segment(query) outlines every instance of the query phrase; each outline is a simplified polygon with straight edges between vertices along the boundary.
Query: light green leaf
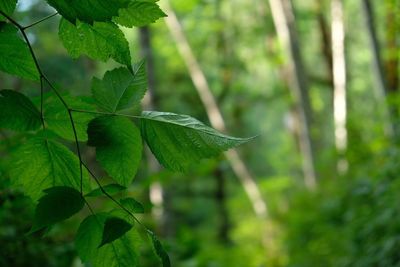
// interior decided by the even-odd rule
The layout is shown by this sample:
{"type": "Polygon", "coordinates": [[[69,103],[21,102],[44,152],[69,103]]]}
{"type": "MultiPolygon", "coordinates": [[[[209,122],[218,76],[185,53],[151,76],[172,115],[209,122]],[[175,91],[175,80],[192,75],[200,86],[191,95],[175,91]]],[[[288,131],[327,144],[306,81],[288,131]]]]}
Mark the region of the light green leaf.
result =
{"type": "Polygon", "coordinates": [[[131,229],[133,226],[124,220],[120,218],[116,217],[108,217],[105,222],[103,230],[102,240],[100,246],[99,244],[99,248],[105,245],[114,241],[119,238],[131,229]]]}
{"type": "Polygon", "coordinates": [[[127,66],[130,68],[131,62],[131,58],[129,49],[129,45],[122,31],[113,23],[95,22],[91,25],[78,21],[77,21],[75,25],[64,19],[61,19],[59,29],[59,36],[64,46],[72,58],[77,58],[83,54],[93,59],[97,60],[106,61],[111,58],[118,62],[127,66]]]}
{"type": "MultiPolygon", "coordinates": [[[[44,117],[49,129],[53,131],[58,135],[63,138],[70,141],[75,141],[75,138],[71,121],[69,116],[68,111],[61,101],[56,97],[50,97],[46,102],[44,108],[44,117]]],[[[77,135],[79,141],[87,141],[87,130],[88,124],[96,115],[86,113],[78,112],[72,112],[72,117],[74,121],[75,128],[77,135]]],[[[76,97],[63,96],[64,100],[68,105],[71,108],[79,110],[94,110],[93,106],[83,101],[76,97]]]]}
{"type": "Polygon", "coordinates": [[[152,111],[144,111],[140,120],[140,126],[143,138],[145,139],[151,150],[161,164],[168,169],[176,171],[185,171],[190,165],[198,162],[198,160],[215,156],[228,149],[247,142],[252,138],[238,138],[225,135],[205,125],[199,121],[187,115],[180,115],[172,113],[168,113],[152,111]]]}
{"type": "Polygon", "coordinates": [[[138,27],[147,25],[152,23],[162,17],[165,17],[166,15],[160,8],[157,3],[148,2],[144,1],[132,1],[127,8],[120,9],[117,17],[114,18],[114,21],[119,24],[127,27],[131,27],[135,26],[138,27]]]}
{"type": "MultiPolygon", "coordinates": [[[[25,194],[36,200],[41,197],[43,190],[54,186],[68,186],[80,190],[80,171],[78,158],[67,148],[63,145],[54,141],[36,137],[28,140],[13,153],[10,169],[10,177],[15,186],[19,186],[25,194]]],[[[87,172],[83,171],[83,187],[85,193],[90,189],[89,179],[87,172]]]]}
{"type": "Polygon", "coordinates": [[[96,267],[133,267],[138,266],[138,257],[136,252],[138,248],[138,243],[140,242],[140,238],[135,230],[131,230],[126,233],[120,238],[99,248],[99,244],[101,244],[104,226],[109,214],[104,213],[100,213],[98,214],[89,216],[82,222],[78,230],[75,241],[76,248],[80,257],[84,263],[91,263],[91,266],[96,267]]]}
{"type": "Polygon", "coordinates": [[[169,257],[167,253],[163,247],[161,243],[158,239],[156,235],[152,232],[148,230],[147,232],[152,242],[153,246],[154,249],[158,257],[161,259],[163,267],[169,267],[171,266],[169,257]]]}
{"type": "Polygon", "coordinates": [[[75,23],[76,19],[90,23],[94,21],[110,21],[112,17],[118,14],[118,10],[123,7],[126,7],[130,1],[128,0],[47,0],[47,2],[57,10],[62,16],[70,21],[70,22],[75,23]]]}
{"type": "Polygon", "coordinates": [[[92,81],[92,93],[99,107],[104,110],[113,113],[122,110],[134,107],[134,106],[139,104],[145,93],[147,88],[147,80],[144,61],[142,61],[135,65],[133,76],[126,68],[119,68],[106,72],[102,80],[95,78],[92,81]]]}
{"type": "MultiPolygon", "coordinates": [[[[0,2],[0,10],[4,12],[8,15],[12,15],[16,7],[17,1],[18,0],[3,0],[1,1],[0,2]]],[[[1,14],[0,17],[0,21],[1,21],[5,20],[5,16],[4,18],[1,14]]]]}
{"type": "Polygon", "coordinates": [[[143,205],[134,199],[132,198],[125,198],[120,200],[121,205],[131,212],[134,213],[144,213],[144,209],[143,205]]]}
{"type": "Polygon", "coordinates": [[[84,200],[79,191],[76,190],[70,187],[62,186],[56,186],[44,190],[45,194],[44,196],[40,198],[36,207],[35,212],[32,228],[30,232],[34,232],[41,229],[52,225],[56,223],[67,219],[82,209],[84,205],[84,200]]]}
{"type": "Polygon", "coordinates": [[[4,22],[0,22],[0,70],[20,77],[32,80],[39,80],[40,76],[28,47],[28,46],[22,39],[18,37],[17,33],[17,29],[11,25],[4,22]]]}
{"type": "Polygon", "coordinates": [[[96,146],[96,158],[109,175],[117,182],[124,186],[130,185],[137,171],[140,161],[142,153],[142,142],[139,130],[129,119],[121,117],[109,116],[105,116],[94,119],[89,123],[88,132],[88,146],[96,146]]]}
{"type": "MultiPolygon", "coordinates": [[[[102,187],[104,191],[111,195],[115,194],[122,191],[126,189],[127,188],[118,184],[109,184],[102,187]]],[[[97,188],[84,196],[89,197],[95,197],[102,196],[104,195],[101,189],[99,188],[97,188]]]]}
{"type": "Polygon", "coordinates": [[[34,105],[29,98],[22,94],[11,90],[0,90],[0,128],[5,128],[14,130],[19,131],[26,131],[35,130],[39,128],[41,124],[40,113],[34,105]]]}

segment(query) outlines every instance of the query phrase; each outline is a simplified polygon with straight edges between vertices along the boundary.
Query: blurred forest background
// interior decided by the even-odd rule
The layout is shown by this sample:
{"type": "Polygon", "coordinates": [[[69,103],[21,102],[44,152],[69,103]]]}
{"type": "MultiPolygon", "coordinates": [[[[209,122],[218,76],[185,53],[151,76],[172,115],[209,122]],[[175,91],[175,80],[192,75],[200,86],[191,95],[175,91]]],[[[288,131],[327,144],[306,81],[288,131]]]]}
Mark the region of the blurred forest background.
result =
{"type": "MultiPolygon", "coordinates": [[[[234,136],[259,136],[253,141],[219,158],[200,162],[187,174],[172,173],[160,168],[152,157],[145,160],[128,193],[145,204],[146,212],[141,219],[158,233],[176,267],[237,267],[382,266],[400,266],[400,109],[399,74],[400,4],[398,0],[169,0],[160,0],[167,17],[146,28],[125,31],[136,61],[146,56],[150,91],[142,108],[188,114],[234,136]]],[[[59,225],[43,238],[24,235],[29,230],[33,212],[31,204],[20,192],[9,190],[4,152],[1,152],[0,181],[0,266],[81,266],[73,245],[77,222],[72,219],[59,225]]],[[[78,96],[89,95],[91,77],[101,77],[115,62],[99,64],[84,57],[72,61],[56,36],[59,17],[55,17],[30,29],[29,36],[45,72],[67,94],[78,96]]],[[[14,18],[25,25],[54,13],[44,1],[21,0],[14,18]]],[[[21,91],[31,96],[38,96],[38,85],[0,73],[1,88],[21,91]]],[[[12,132],[0,131],[0,151],[8,151],[15,145],[12,132]]],[[[149,248],[144,246],[140,266],[159,266],[158,261],[149,248]]],[[[94,160],[93,151],[87,150],[85,156],[94,160]]]]}

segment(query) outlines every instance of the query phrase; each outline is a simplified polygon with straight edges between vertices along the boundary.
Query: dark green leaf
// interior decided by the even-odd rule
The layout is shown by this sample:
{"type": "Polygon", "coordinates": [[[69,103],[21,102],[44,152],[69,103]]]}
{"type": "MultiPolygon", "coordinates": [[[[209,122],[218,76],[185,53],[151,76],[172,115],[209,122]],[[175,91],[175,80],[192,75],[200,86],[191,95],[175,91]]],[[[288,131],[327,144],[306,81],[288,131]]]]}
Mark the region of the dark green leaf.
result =
{"type": "Polygon", "coordinates": [[[131,58],[129,49],[129,45],[123,33],[116,25],[112,23],[96,22],[92,25],[77,21],[75,25],[64,19],[61,19],[60,23],[59,32],[60,39],[72,58],[77,58],[81,55],[86,55],[91,58],[97,60],[106,61],[111,58],[118,62],[127,66],[130,68],[131,62],[131,58]]]}
{"type": "MultiPolygon", "coordinates": [[[[69,116],[68,111],[61,101],[55,97],[51,97],[46,101],[44,109],[44,116],[49,129],[53,131],[58,135],[66,140],[75,141],[75,138],[71,121],[69,116]]],[[[72,115],[74,122],[77,135],[79,141],[87,141],[87,130],[88,124],[96,115],[86,113],[78,112],[72,112],[72,115]]],[[[70,108],[81,110],[94,110],[93,106],[82,101],[76,97],[62,96],[70,108]]]]}
{"type": "Polygon", "coordinates": [[[39,80],[39,73],[37,69],[27,44],[17,35],[17,29],[11,25],[0,21],[0,70],[20,77],[32,80],[39,80]]]}
{"type": "Polygon", "coordinates": [[[40,113],[34,105],[29,98],[22,94],[11,90],[0,90],[0,128],[5,128],[14,130],[19,131],[26,131],[35,130],[39,128],[41,124],[40,113]]]}
{"type": "MultiPolygon", "coordinates": [[[[12,15],[16,7],[17,1],[18,0],[1,0],[0,3],[0,10],[4,12],[8,15],[12,15]]],[[[4,20],[5,19],[1,14],[0,17],[0,21],[4,20]]]]}
{"type": "Polygon", "coordinates": [[[131,212],[134,213],[144,213],[144,209],[143,205],[134,199],[132,198],[125,198],[120,200],[121,205],[131,212]]]}
{"type": "Polygon", "coordinates": [[[120,184],[126,186],[130,185],[137,171],[140,161],[142,153],[142,142],[139,130],[137,128],[129,119],[120,117],[110,116],[106,116],[97,118],[91,121],[88,128],[88,146],[96,146],[96,158],[111,177],[120,184]]]}
{"type": "Polygon", "coordinates": [[[100,243],[99,248],[105,245],[106,244],[110,243],[124,235],[124,234],[130,230],[133,226],[124,220],[120,218],[116,217],[108,217],[105,222],[103,232],[101,244],[100,243]]]}
{"type": "Polygon", "coordinates": [[[113,113],[122,110],[134,107],[134,106],[139,104],[145,93],[147,88],[147,80],[144,61],[142,61],[135,65],[134,74],[133,74],[125,68],[119,68],[106,72],[102,80],[95,78],[92,81],[92,93],[99,107],[104,110],[113,113]]]}
{"type": "MultiPolygon", "coordinates": [[[[117,193],[126,189],[127,188],[118,184],[109,184],[104,186],[103,185],[103,190],[109,194],[112,195],[117,193]]],[[[101,189],[99,188],[96,189],[85,195],[87,197],[95,197],[102,196],[104,195],[101,189]]]]}
{"type": "Polygon", "coordinates": [[[172,113],[168,113],[151,111],[144,111],[140,120],[140,126],[143,138],[145,139],[151,150],[161,164],[167,168],[176,171],[185,171],[189,165],[196,163],[201,159],[215,156],[228,149],[249,141],[252,138],[237,138],[225,135],[205,125],[199,121],[187,115],[180,115],[172,113]]]}
{"type": "MultiPolygon", "coordinates": [[[[63,145],[54,141],[36,137],[29,140],[18,148],[13,154],[10,172],[10,177],[15,185],[21,188],[23,192],[34,199],[38,199],[42,194],[43,190],[53,186],[68,186],[80,190],[80,178],[79,160],[70,150],[63,145]]],[[[87,192],[90,188],[87,172],[83,171],[83,186],[84,192],[87,192]]]]}
{"type": "Polygon", "coordinates": [[[70,21],[70,22],[75,23],[76,19],[90,23],[94,21],[110,21],[113,16],[117,15],[119,9],[128,6],[129,0],[47,0],[47,2],[57,10],[62,16],[70,21]]]}
{"type": "Polygon", "coordinates": [[[104,226],[107,219],[108,215],[104,213],[99,213],[99,214],[88,216],[81,224],[78,230],[75,241],[76,248],[80,257],[84,263],[91,263],[91,266],[96,267],[134,267],[138,265],[138,257],[136,253],[140,239],[136,231],[130,230],[121,237],[113,242],[105,245],[100,248],[98,247],[102,240],[104,226]]]}
{"type": "Polygon", "coordinates": [[[148,230],[147,232],[151,240],[155,251],[158,257],[161,259],[163,267],[169,267],[171,266],[169,257],[167,253],[163,247],[160,241],[159,241],[154,233],[148,230]]]}
{"type": "Polygon", "coordinates": [[[54,224],[63,220],[67,219],[82,209],[84,204],[84,200],[78,191],[70,187],[60,186],[56,186],[44,190],[45,195],[39,199],[38,205],[36,206],[33,224],[31,231],[32,232],[36,231],[54,224]]]}
{"type": "Polygon", "coordinates": [[[132,1],[127,8],[121,9],[119,10],[118,17],[114,17],[114,21],[119,24],[127,27],[131,27],[135,26],[138,27],[147,25],[154,22],[158,19],[167,15],[160,9],[157,3],[148,2],[144,1],[132,1]]]}

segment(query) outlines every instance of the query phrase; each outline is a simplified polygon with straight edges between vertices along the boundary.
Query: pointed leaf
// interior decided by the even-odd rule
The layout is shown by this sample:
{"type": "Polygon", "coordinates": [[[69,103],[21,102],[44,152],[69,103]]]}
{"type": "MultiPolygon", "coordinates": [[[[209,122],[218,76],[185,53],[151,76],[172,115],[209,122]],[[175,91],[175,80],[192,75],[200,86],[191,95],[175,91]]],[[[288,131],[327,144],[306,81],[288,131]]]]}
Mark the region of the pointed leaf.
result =
{"type": "MultiPolygon", "coordinates": [[[[112,195],[124,190],[127,188],[118,184],[109,184],[104,186],[103,185],[103,190],[109,194],[112,195]]],[[[89,197],[95,197],[102,196],[104,195],[101,189],[99,188],[97,188],[84,196],[89,197]]]]}
{"type": "Polygon", "coordinates": [[[134,26],[139,27],[147,25],[152,23],[162,17],[165,17],[166,15],[160,8],[157,3],[148,2],[144,1],[132,1],[127,8],[120,9],[117,17],[114,18],[114,21],[119,24],[128,27],[132,27],[134,26]]]}
{"type": "Polygon", "coordinates": [[[35,130],[39,128],[41,124],[40,113],[34,105],[29,98],[22,94],[11,90],[0,90],[0,128],[5,128],[14,130],[19,131],[26,131],[35,130]]]}
{"type": "Polygon", "coordinates": [[[31,232],[33,232],[67,219],[82,209],[84,204],[84,200],[78,191],[70,187],[60,186],[55,186],[57,187],[52,187],[45,190],[45,195],[39,199],[38,205],[36,206],[33,224],[31,232]]]}
{"type": "Polygon", "coordinates": [[[92,93],[99,107],[104,110],[113,113],[122,110],[127,109],[139,104],[145,93],[147,88],[147,80],[144,62],[142,61],[135,65],[133,76],[126,68],[119,68],[106,72],[102,80],[95,78],[92,81],[92,93]]]}
{"type": "MultiPolygon", "coordinates": [[[[78,158],[67,148],[63,145],[52,140],[47,140],[37,137],[28,140],[25,144],[21,145],[13,154],[10,169],[10,178],[15,185],[21,187],[23,192],[34,199],[40,198],[43,190],[53,186],[68,186],[80,190],[80,183],[81,179],[80,175],[79,162],[78,158]]],[[[83,171],[83,186],[84,192],[87,192],[90,188],[87,172],[83,171]]]]}
{"type": "MultiPolygon", "coordinates": [[[[4,12],[8,15],[12,15],[16,7],[17,1],[18,0],[3,0],[1,1],[0,2],[0,10],[4,12]]],[[[5,20],[5,19],[1,14],[0,17],[0,21],[5,20]]]]}
{"type": "Polygon", "coordinates": [[[88,146],[96,146],[96,158],[102,166],[115,181],[124,186],[130,185],[137,171],[140,161],[142,153],[142,144],[140,132],[136,126],[127,118],[111,116],[105,116],[94,119],[89,123],[88,132],[88,146]]]}
{"type": "Polygon", "coordinates": [[[17,35],[17,29],[11,25],[4,22],[0,22],[0,70],[20,77],[32,80],[39,80],[39,73],[37,69],[27,44],[17,35]]]}
{"type": "Polygon", "coordinates": [[[111,243],[105,245],[100,248],[98,247],[102,240],[104,226],[109,214],[104,213],[99,213],[99,214],[88,216],[81,224],[78,230],[75,241],[76,248],[80,257],[84,263],[91,263],[91,266],[96,267],[133,267],[138,266],[138,257],[136,252],[138,248],[138,243],[140,242],[140,238],[137,233],[133,229],[124,234],[123,236],[111,243]]]}
{"type": "Polygon", "coordinates": [[[64,19],[61,19],[59,29],[59,36],[64,46],[72,58],[77,58],[82,55],[86,55],[91,58],[97,60],[106,61],[110,58],[114,59],[115,61],[130,67],[131,63],[131,58],[129,49],[129,45],[122,31],[113,23],[95,22],[91,25],[77,21],[75,25],[64,19]]]}
{"type": "Polygon", "coordinates": [[[130,0],[47,0],[47,2],[57,10],[62,16],[70,21],[70,22],[75,23],[76,19],[90,23],[94,21],[110,21],[112,17],[118,14],[118,10],[123,7],[126,7],[130,0]]]}
{"type": "Polygon", "coordinates": [[[121,205],[131,212],[134,213],[144,213],[144,209],[143,205],[139,202],[132,198],[125,198],[120,200],[121,205]]]}
{"type": "Polygon", "coordinates": [[[99,248],[105,245],[106,244],[110,243],[119,238],[131,229],[133,226],[124,220],[120,218],[116,217],[110,217],[106,219],[104,226],[101,244],[100,243],[99,248]]]}
{"type": "MultiPolygon", "coordinates": [[[[58,135],[66,140],[75,141],[75,138],[71,122],[68,111],[63,104],[59,99],[55,97],[51,97],[46,101],[44,109],[44,117],[49,129],[53,131],[58,135]]],[[[86,113],[78,112],[73,112],[72,115],[77,135],[79,141],[87,141],[87,130],[88,124],[96,115],[86,113]]],[[[81,110],[94,110],[94,107],[82,101],[76,97],[62,96],[70,108],[81,110]]]]}
{"type": "Polygon", "coordinates": [[[140,126],[143,138],[145,139],[151,150],[161,164],[167,168],[176,171],[185,171],[189,165],[196,163],[201,159],[215,156],[228,149],[239,145],[249,141],[252,138],[238,138],[225,135],[205,125],[199,121],[187,115],[180,115],[172,113],[168,113],[152,111],[144,111],[140,120],[140,126]]]}
{"type": "Polygon", "coordinates": [[[161,259],[163,267],[169,267],[171,266],[169,257],[167,253],[163,247],[160,241],[158,240],[156,235],[152,232],[148,230],[147,232],[152,242],[153,246],[154,249],[158,257],[161,259]]]}

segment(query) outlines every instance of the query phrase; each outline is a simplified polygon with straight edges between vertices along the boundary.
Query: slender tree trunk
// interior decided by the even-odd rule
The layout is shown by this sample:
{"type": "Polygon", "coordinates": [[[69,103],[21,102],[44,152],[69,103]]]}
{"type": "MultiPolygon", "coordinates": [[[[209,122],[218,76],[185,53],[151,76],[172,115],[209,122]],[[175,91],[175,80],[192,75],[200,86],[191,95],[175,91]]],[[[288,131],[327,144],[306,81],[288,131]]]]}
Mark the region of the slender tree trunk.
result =
{"type": "Polygon", "coordinates": [[[269,0],[269,2],[276,30],[282,46],[284,47],[289,58],[289,66],[291,82],[291,89],[295,102],[300,123],[299,124],[299,143],[302,156],[302,163],[304,178],[304,180],[306,187],[312,190],[316,187],[316,177],[314,157],[314,151],[312,145],[312,140],[310,131],[312,122],[311,109],[308,92],[309,88],[302,58],[299,48],[297,33],[295,26],[295,22],[291,4],[289,0],[269,0]]]}
{"type": "Polygon", "coordinates": [[[345,50],[345,37],[343,15],[343,7],[342,0],[331,0],[331,30],[332,46],[334,93],[334,114],[335,136],[335,143],[338,154],[338,160],[337,167],[339,174],[346,174],[348,167],[348,163],[345,157],[345,153],[347,148],[347,132],[346,123],[347,113],[346,90],[346,73],[345,50]]]}
{"type": "Polygon", "coordinates": [[[387,103],[386,97],[390,90],[389,90],[386,78],[381,55],[381,49],[375,27],[375,22],[373,10],[373,6],[371,0],[362,0],[362,6],[364,13],[365,21],[368,32],[368,35],[372,52],[374,73],[376,84],[374,92],[378,103],[382,108],[382,114],[384,118],[384,130],[387,136],[392,136],[394,132],[394,127],[393,123],[391,119],[390,109],[387,103]]]}
{"type": "MultiPolygon", "coordinates": [[[[220,131],[225,132],[226,129],[224,121],[221,113],[212,94],[207,81],[203,72],[199,65],[185,36],[182,27],[170,5],[168,0],[163,1],[163,7],[168,15],[165,19],[168,28],[177,45],[178,50],[184,61],[188,70],[194,85],[204,106],[211,124],[214,128],[220,131]]],[[[267,216],[267,206],[261,195],[259,188],[235,149],[232,149],[224,153],[232,168],[242,185],[250,201],[257,216],[262,217],[262,218],[267,216]]]]}
{"type": "MultiPolygon", "coordinates": [[[[143,102],[143,108],[150,110],[157,108],[158,104],[158,98],[156,92],[156,83],[154,63],[151,42],[151,33],[149,27],[146,26],[139,28],[139,36],[142,56],[146,61],[146,67],[148,82],[148,89],[143,102]]],[[[165,236],[172,235],[174,231],[173,223],[170,214],[170,204],[169,191],[162,187],[161,182],[154,182],[150,184],[149,194],[150,200],[153,205],[152,213],[155,218],[155,220],[161,222],[161,233],[165,236]]],[[[148,148],[145,150],[148,166],[149,175],[160,171],[160,166],[148,148]]]]}
{"type": "Polygon", "coordinates": [[[385,64],[386,69],[387,77],[388,88],[390,92],[398,92],[399,88],[399,41],[400,35],[399,31],[400,27],[400,21],[399,17],[400,7],[398,0],[384,0],[386,8],[386,43],[387,55],[385,64]]]}

